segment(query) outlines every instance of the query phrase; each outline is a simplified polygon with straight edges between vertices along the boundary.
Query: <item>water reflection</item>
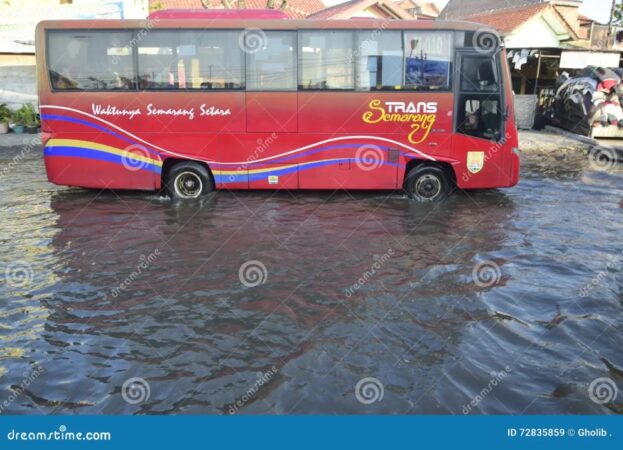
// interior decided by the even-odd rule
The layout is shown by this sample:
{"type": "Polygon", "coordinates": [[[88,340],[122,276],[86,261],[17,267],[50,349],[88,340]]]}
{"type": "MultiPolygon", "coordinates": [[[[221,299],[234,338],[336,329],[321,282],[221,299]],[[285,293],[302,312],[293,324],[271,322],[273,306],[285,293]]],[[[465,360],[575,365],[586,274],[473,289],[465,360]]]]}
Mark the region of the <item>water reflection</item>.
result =
{"type": "Polygon", "coordinates": [[[506,373],[500,385],[469,411],[477,413],[600,413],[617,410],[618,399],[608,410],[587,398],[586,383],[623,367],[619,352],[623,309],[621,269],[609,271],[583,299],[577,294],[620,248],[622,174],[596,172],[579,160],[550,161],[549,165],[528,158],[522,184],[513,190],[459,194],[440,205],[418,205],[395,193],[219,193],[198,202],[172,202],[151,194],[99,193],[53,188],[33,175],[30,188],[10,199],[2,197],[3,244],[6,262],[22,259],[33,269],[32,283],[23,288],[0,285],[0,391],[9,394],[38,368],[43,370],[5,410],[14,413],[229,413],[235,404],[237,413],[459,413],[501,372],[506,373]],[[384,386],[384,400],[368,406],[358,402],[353,389],[363,377],[376,377],[384,386]],[[149,397],[135,404],[123,398],[122,384],[135,376],[149,383],[149,397]],[[240,267],[251,260],[266,267],[265,283],[249,288],[240,281],[240,267]],[[492,267],[493,282],[474,279],[477,267],[492,267]]]}

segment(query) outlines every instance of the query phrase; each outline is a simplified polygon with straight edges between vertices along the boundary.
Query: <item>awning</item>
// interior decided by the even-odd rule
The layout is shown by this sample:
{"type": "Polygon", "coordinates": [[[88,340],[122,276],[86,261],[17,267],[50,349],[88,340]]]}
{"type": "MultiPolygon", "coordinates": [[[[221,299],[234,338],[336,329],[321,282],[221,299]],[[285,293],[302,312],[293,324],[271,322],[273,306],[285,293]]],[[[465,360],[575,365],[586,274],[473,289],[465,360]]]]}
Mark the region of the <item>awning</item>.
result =
{"type": "Polygon", "coordinates": [[[609,67],[619,67],[620,52],[614,52],[582,51],[562,51],[560,65],[560,69],[582,69],[588,66],[609,67]]]}

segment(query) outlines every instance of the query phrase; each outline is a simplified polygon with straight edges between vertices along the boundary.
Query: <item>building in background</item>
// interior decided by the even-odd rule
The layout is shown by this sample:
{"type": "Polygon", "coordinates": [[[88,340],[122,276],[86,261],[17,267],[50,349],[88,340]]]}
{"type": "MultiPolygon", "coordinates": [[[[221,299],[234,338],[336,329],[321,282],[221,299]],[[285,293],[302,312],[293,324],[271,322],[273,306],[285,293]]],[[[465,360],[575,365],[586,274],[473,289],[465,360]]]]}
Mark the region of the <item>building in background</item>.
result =
{"type": "Polygon", "coordinates": [[[219,9],[223,8],[256,9],[279,9],[291,18],[296,19],[314,18],[331,19],[372,18],[383,19],[434,19],[439,14],[439,10],[434,3],[421,0],[352,0],[348,1],[332,0],[149,0],[149,12],[165,9],[219,9]]]}
{"type": "Polygon", "coordinates": [[[220,9],[225,8],[238,9],[280,9],[291,18],[296,19],[303,19],[311,14],[326,8],[326,4],[319,0],[239,0],[149,0],[149,11],[152,12],[157,10],[170,9],[220,9]]]}
{"type": "Polygon", "coordinates": [[[435,19],[440,15],[440,11],[436,4],[432,1],[414,0],[400,0],[396,2],[400,8],[406,11],[411,19],[425,20],[426,19],[431,20],[435,19]]]}
{"type": "Polygon", "coordinates": [[[37,104],[34,37],[36,24],[43,20],[51,20],[109,18],[113,19],[128,18],[145,18],[148,12],[148,0],[115,0],[111,1],[93,0],[0,0],[0,103],[6,103],[12,108],[16,108],[25,103],[37,104]]]}
{"type": "Polygon", "coordinates": [[[583,0],[450,0],[440,14],[442,19],[464,20],[473,21],[498,30],[502,33],[511,63],[514,93],[538,95],[541,90],[552,88],[558,75],[563,71],[573,72],[590,65],[619,67],[621,59],[620,51],[616,46],[614,32],[608,43],[608,27],[579,14],[579,10],[583,0]]]}
{"type": "Polygon", "coordinates": [[[360,18],[389,19],[401,19],[405,20],[413,18],[395,2],[391,0],[353,0],[328,7],[307,16],[308,19],[332,19],[334,20],[360,18]]]}

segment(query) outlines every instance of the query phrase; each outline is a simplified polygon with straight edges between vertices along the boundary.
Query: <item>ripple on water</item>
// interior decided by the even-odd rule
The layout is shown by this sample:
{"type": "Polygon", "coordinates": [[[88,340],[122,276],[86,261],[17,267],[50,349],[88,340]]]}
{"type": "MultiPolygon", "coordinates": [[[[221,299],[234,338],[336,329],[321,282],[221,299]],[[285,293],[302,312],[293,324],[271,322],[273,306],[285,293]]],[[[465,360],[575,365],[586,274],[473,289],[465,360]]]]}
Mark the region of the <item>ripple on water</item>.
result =
{"type": "Polygon", "coordinates": [[[35,154],[0,186],[0,256],[3,266],[22,260],[32,273],[27,286],[0,284],[0,400],[40,367],[42,371],[6,410],[12,413],[216,413],[356,413],[603,413],[616,411],[620,398],[609,409],[591,402],[585,389],[599,376],[616,377],[623,365],[620,350],[623,300],[621,267],[611,262],[621,254],[622,170],[599,174],[589,167],[583,154],[549,158],[526,154],[522,183],[512,190],[457,194],[441,205],[419,205],[396,193],[219,193],[197,202],[174,202],[152,194],[100,193],[49,186],[40,159],[35,154]],[[369,406],[357,402],[354,389],[364,377],[376,377],[383,385],[384,399],[369,406]],[[151,396],[134,405],[123,400],[122,385],[133,376],[145,379],[151,396]],[[254,260],[264,265],[263,283],[250,287],[240,282],[240,266],[254,260]],[[493,268],[494,282],[474,280],[475,268],[487,263],[493,268]],[[20,188],[7,193],[16,176],[21,179],[20,188]],[[257,393],[248,395],[260,378],[264,381],[257,393]]]}

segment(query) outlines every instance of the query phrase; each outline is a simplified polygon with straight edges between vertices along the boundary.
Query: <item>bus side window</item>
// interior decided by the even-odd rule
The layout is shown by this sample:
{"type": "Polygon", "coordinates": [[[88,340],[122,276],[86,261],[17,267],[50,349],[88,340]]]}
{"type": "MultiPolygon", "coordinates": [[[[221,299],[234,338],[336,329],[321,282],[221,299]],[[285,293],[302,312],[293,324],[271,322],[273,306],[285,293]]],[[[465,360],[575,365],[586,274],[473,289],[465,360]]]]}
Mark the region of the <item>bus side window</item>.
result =
{"type": "Polygon", "coordinates": [[[234,30],[202,30],[184,31],[152,30],[139,41],[138,48],[139,88],[143,90],[162,89],[168,90],[217,89],[239,89],[244,87],[243,64],[243,54],[238,41],[239,32],[234,30]]]}
{"type": "Polygon", "coordinates": [[[243,47],[246,51],[246,77],[247,89],[257,91],[266,90],[270,91],[293,90],[297,89],[296,62],[296,50],[297,33],[290,31],[267,31],[262,34],[258,48],[258,36],[251,30],[246,33],[243,47]]]}
{"type": "Polygon", "coordinates": [[[133,50],[130,44],[132,35],[130,32],[74,31],[51,31],[48,40],[48,58],[49,74],[53,89],[58,90],[128,90],[136,87],[133,63],[133,50]]]}
{"type": "Polygon", "coordinates": [[[329,89],[338,90],[348,90],[354,88],[353,64],[349,60],[353,52],[353,33],[349,31],[315,30],[301,30],[299,34],[299,90],[325,90],[329,89]]]}
{"type": "Polygon", "coordinates": [[[357,90],[401,90],[403,83],[402,75],[404,55],[402,43],[402,32],[388,30],[376,35],[373,30],[357,32],[357,53],[355,53],[357,67],[357,90]]]}

